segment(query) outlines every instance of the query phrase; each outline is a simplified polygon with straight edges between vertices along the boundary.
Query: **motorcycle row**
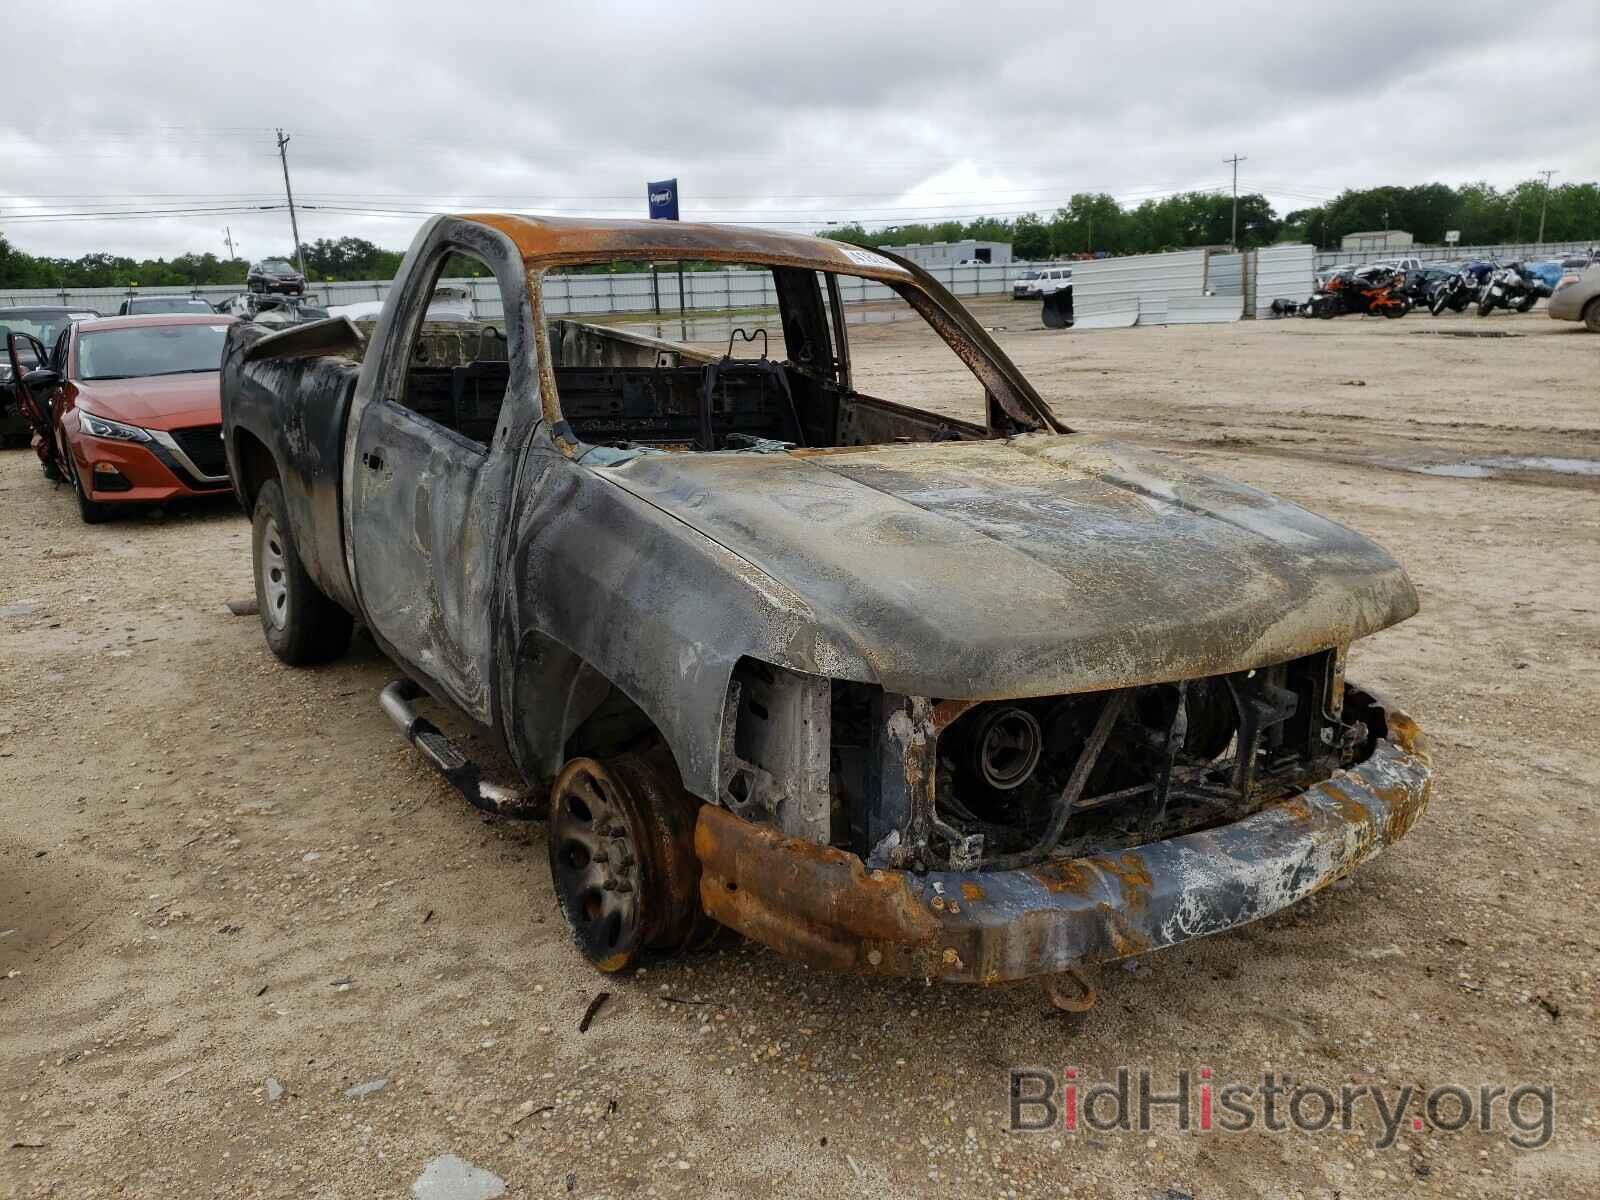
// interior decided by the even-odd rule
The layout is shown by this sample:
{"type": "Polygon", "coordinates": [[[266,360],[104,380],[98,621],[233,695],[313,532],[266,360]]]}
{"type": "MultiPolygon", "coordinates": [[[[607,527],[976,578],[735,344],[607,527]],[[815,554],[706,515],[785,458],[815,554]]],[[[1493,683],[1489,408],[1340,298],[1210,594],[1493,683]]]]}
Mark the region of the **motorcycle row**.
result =
{"type": "Polygon", "coordinates": [[[1300,316],[1327,319],[1351,313],[1379,315],[1389,318],[1402,318],[1415,307],[1424,306],[1436,317],[1446,310],[1459,313],[1475,303],[1478,316],[1487,316],[1500,306],[1524,314],[1540,299],[1552,295],[1551,286],[1519,261],[1503,265],[1475,260],[1444,276],[1420,270],[1406,270],[1385,266],[1350,267],[1332,273],[1298,309],[1300,316]]]}

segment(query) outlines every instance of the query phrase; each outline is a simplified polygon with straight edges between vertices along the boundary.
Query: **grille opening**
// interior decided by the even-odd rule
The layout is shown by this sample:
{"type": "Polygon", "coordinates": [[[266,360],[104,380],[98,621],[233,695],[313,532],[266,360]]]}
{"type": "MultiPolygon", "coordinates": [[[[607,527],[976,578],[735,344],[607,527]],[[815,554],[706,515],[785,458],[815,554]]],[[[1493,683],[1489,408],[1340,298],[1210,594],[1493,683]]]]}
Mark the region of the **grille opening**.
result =
{"type": "Polygon", "coordinates": [[[978,835],[983,839],[978,865],[1016,865],[1023,860],[1109,851],[1237,820],[1264,804],[1304,789],[1357,760],[1372,740],[1364,722],[1341,720],[1342,680],[1334,650],[1256,670],[1113,692],[982,703],[953,722],[938,739],[935,809],[946,841],[978,835]],[[1094,730],[1115,697],[1116,715],[1102,746],[1093,753],[1094,730]],[[1070,805],[1063,798],[1088,751],[1088,773],[1070,805]],[[1026,734],[1035,725],[1039,731],[1037,755],[1024,773],[1026,734]],[[1058,825],[1061,839],[1049,842],[1058,825]]]}

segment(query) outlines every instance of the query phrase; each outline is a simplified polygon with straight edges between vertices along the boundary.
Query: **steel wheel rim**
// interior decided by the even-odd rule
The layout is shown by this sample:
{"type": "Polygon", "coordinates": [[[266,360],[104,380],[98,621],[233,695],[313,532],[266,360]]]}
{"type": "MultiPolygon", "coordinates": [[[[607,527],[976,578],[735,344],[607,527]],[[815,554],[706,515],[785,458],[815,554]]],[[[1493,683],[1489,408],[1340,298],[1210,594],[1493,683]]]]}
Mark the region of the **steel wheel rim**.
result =
{"type": "Polygon", "coordinates": [[[581,948],[601,969],[618,970],[631,960],[643,941],[641,849],[630,813],[618,791],[618,783],[593,760],[577,760],[569,764],[557,781],[549,831],[551,864],[558,899],[581,948]]]}
{"type": "Polygon", "coordinates": [[[288,600],[287,566],[282,537],[275,519],[269,516],[263,528],[258,555],[259,576],[263,592],[262,616],[276,629],[282,629],[286,625],[288,600]]]}

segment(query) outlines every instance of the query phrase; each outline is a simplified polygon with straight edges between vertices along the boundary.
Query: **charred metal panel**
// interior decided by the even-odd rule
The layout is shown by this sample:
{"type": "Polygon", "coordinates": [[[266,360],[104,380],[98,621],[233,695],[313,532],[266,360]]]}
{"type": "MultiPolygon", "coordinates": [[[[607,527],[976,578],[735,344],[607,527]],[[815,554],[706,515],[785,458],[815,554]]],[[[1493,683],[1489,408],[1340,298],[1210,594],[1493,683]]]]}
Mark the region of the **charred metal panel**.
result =
{"type": "Polygon", "coordinates": [[[532,305],[524,264],[510,240],[490,228],[455,218],[437,218],[421,229],[398,276],[400,282],[374,328],[352,403],[344,467],[347,500],[345,514],[348,561],[366,623],[383,645],[473,720],[501,729],[495,658],[498,645],[505,522],[520,454],[542,411],[533,347],[532,305]],[[451,253],[473,253],[495,272],[506,314],[506,387],[491,441],[481,445],[401,405],[418,349],[428,347],[423,320],[437,277],[451,253]]]}
{"type": "MultiPolygon", "coordinates": [[[[656,724],[673,753],[687,789],[704,800],[718,802],[724,778],[719,768],[729,684],[739,660],[746,657],[809,676],[871,679],[871,671],[854,646],[838,637],[797,592],[695,530],[688,511],[668,512],[622,488],[609,471],[574,462],[546,443],[542,429],[523,461],[518,503],[510,526],[504,616],[498,628],[502,694],[527,693],[516,681],[523,672],[543,669],[518,653],[531,643],[552,654],[552,646],[590,665],[639,706],[656,724]]],[[[513,743],[528,737],[516,732],[526,714],[511,711],[506,718],[513,743]]],[[[548,764],[523,762],[531,777],[548,764]]]]}
{"type": "Polygon", "coordinates": [[[331,357],[272,359],[245,363],[243,355],[270,333],[263,327],[246,321],[230,325],[222,362],[224,438],[235,488],[248,511],[255,497],[245,494],[239,455],[240,432],[254,436],[273,457],[301,562],[322,591],[349,610],[358,611],[343,553],[340,481],[345,421],[359,368],[347,359],[331,357]]]}
{"type": "Polygon", "coordinates": [[[835,674],[904,694],[975,699],[1063,694],[1213,675],[1280,662],[1346,644],[1415,612],[1416,594],[1398,563],[1364,537],[1288,502],[1132,447],[1087,436],[1028,435],[1001,441],[906,444],[808,454],[644,456],[595,472],[696,529],[766,577],[782,580],[815,615],[821,639],[861,648],[860,665],[835,674]]]}
{"type": "Polygon", "coordinates": [[[737,810],[756,801],[770,823],[788,835],[827,845],[831,834],[831,798],[829,782],[829,757],[831,718],[831,681],[748,660],[742,663],[731,684],[728,719],[733,727],[733,761],[723,761],[724,801],[737,810]]]}

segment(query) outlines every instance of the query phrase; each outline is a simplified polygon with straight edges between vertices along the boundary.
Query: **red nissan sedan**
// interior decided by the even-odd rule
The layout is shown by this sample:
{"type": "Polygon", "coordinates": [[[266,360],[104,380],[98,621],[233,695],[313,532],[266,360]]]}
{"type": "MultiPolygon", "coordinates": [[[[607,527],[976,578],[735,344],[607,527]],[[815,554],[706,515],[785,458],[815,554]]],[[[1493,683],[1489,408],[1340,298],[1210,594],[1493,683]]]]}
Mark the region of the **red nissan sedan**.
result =
{"type": "Polygon", "coordinates": [[[26,385],[51,426],[47,468],[52,465],[72,484],[84,522],[95,523],[109,518],[120,505],[160,503],[181,498],[231,494],[221,434],[219,379],[222,348],[230,316],[194,314],[154,314],[78,321],[63,331],[49,355],[47,368],[27,373],[26,385]]]}

